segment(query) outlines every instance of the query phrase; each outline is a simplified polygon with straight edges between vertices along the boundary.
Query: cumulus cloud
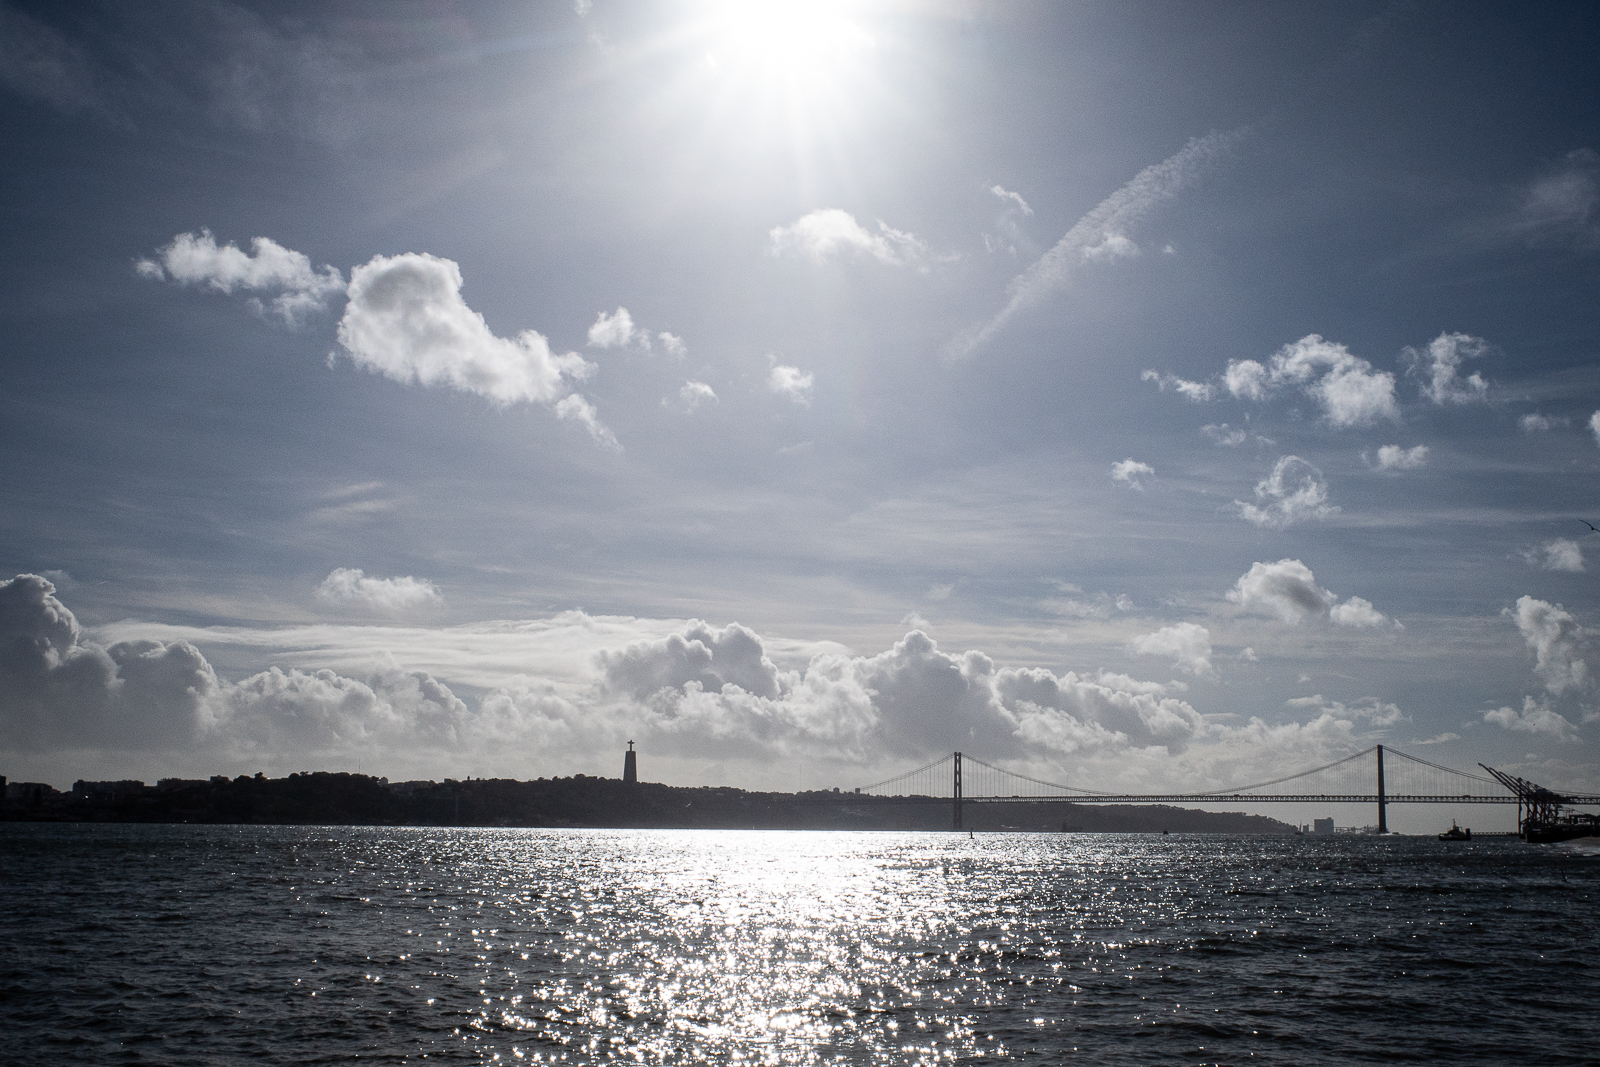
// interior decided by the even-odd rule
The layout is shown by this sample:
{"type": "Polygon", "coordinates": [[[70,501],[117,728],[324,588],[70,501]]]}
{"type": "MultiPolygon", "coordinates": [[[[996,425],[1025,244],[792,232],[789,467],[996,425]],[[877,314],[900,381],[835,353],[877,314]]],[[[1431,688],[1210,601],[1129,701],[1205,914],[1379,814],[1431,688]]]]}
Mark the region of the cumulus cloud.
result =
{"type": "Polygon", "coordinates": [[[704,404],[713,404],[718,402],[718,398],[712,387],[705,383],[689,379],[676,393],[662,399],[662,406],[681,414],[691,414],[704,404]]]}
{"type": "Polygon", "coordinates": [[[1489,383],[1476,371],[1464,377],[1459,373],[1466,360],[1482,358],[1490,348],[1483,339],[1460,333],[1444,332],[1431,342],[1424,351],[1409,346],[1402,352],[1402,361],[1408,365],[1408,372],[1421,379],[1420,394],[1437,405],[1483,402],[1488,399],[1489,383]]]}
{"type": "Polygon", "coordinates": [[[1202,677],[1215,677],[1211,661],[1212,649],[1208,628],[1194,623],[1183,622],[1133,638],[1128,647],[1133,654],[1170,658],[1178,669],[1202,677]]]}
{"type": "Polygon", "coordinates": [[[680,337],[666,331],[659,331],[656,336],[658,340],[669,355],[680,359],[686,357],[688,350],[686,342],[680,337]]]}
{"type": "Polygon", "coordinates": [[[1377,464],[1368,464],[1381,473],[1391,473],[1407,470],[1417,469],[1425,465],[1429,451],[1428,446],[1420,445],[1407,449],[1397,445],[1384,445],[1377,450],[1377,464]]]}
{"type": "Polygon", "coordinates": [[[194,646],[183,640],[170,643],[136,640],[102,645],[86,638],[72,612],[55,595],[55,585],[41,576],[24,574],[0,583],[0,735],[6,748],[24,751],[113,747],[139,750],[191,746],[204,725],[209,705],[220,688],[215,673],[194,646]]]}
{"type": "Polygon", "coordinates": [[[1301,709],[1313,709],[1335,718],[1367,722],[1374,727],[1385,728],[1402,721],[1405,717],[1396,704],[1384,702],[1374,697],[1369,697],[1357,703],[1348,706],[1340,702],[1326,699],[1320,694],[1309,697],[1297,698],[1287,701],[1288,706],[1301,709]]]}
{"type": "Polygon", "coordinates": [[[1122,483],[1135,490],[1143,491],[1144,485],[1138,480],[1143,476],[1153,476],[1155,472],[1153,467],[1145,463],[1130,458],[1114,463],[1111,468],[1111,475],[1114,480],[1122,483]]]}
{"type": "Polygon", "coordinates": [[[1562,605],[1554,604],[1525,595],[1517,600],[1514,610],[1507,609],[1536,658],[1535,670],[1543,679],[1548,690],[1556,695],[1587,687],[1589,679],[1586,663],[1580,656],[1588,633],[1562,605]]]}
{"type": "Polygon", "coordinates": [[[1009,301],[987,324],[952,341],[945,353],[956,358],[972,353],[1021,310],[1036,305],[1053,293],[1066,288],[1074,272],[1086,263],[1136,255],[1139,249],[1126,232],[1159,204],[1172,198],[1196,181],[1203,171],[1228,152],[1242,135],[1237,132],[1213,134],[1191,140],[1183,149],[1159,163],[1147,167],[1082,218],[1048,252],[1008,284],[1009,301]]]}
{"type": "Polygon", "coordinates": [[[1005,189],[1000,184],[994,184],[989,190],[992,194],[1001,200],[1012,204],[1025,215],[1032,215],[1033,211],[1026,201],[1019,193],[1005,189]]]}
{"type": "Polygon", "coordinates": [[[1298,559],[1283,559],[1273,563],[1255,562],[1247,573],[1241,576],[1227,594],[1227,599],[1248,610],[1265,611],[1294,626],[1309,619],[1328,619],[1339,625],[1353,627],[1377,626],[1388,620],[1368,601],[1359,597],[1352,597],[1341,603],[1337,594],[1318,585],[1311,569],[1298,559]]]}
{"type": "Polygon", "coordinates": [[[1182,379],[1170,374],[1163,374],[1152,369],[1147,369],[1141,373],[1141,380],[1155,382],[1163,393],[1170,388],[1192,402],[1204,402],[1211,399],[1213,390],[1211,384],[1182,379]]]}
{"type": "Polygon", "coordinates": [[[1380,419],[1398,421],[1399,411],[1395,396],[1395,376],[1390,372],[1374,370],[1371,363],[1350,353],[1344,345],[1324,340],[1320,335],[1312,334],[1282,347],[1266,365],[1253,360],[1231,360],[1222,378],[1231,395],[1241,399],[1264,400],[1279,387],[1296,386],[1320,404],[1327,422],[1341,428],[1369,425],[1380,419]]]}
{"type": "Polygon", "coordinates": [[[869,230],[842,208],[816,209],[787,226],[771,229],[769,252],[774,255],[796,254],[820,265],[833,258],[845,255],[865,256],[890,266],[921,265],[927,257],[927,245],[912,234],[894,229],[880,220],[876,231],[869,230]]]}
{"type": "Polygon", "coordinates": [[[554,407],[559,416],[580,421],[598,440],[615,442],[596,418],[590,402],[575,394],[565,396],[569,380],[585,380],[596,368],[576,353],[554,354],[543,335],[529,329],[512,338],[497,337],[461,296],[462,274],[456,262],[426,254],[406,253],[394,256],[377,256],[351,272],[348,303],[338,327],[338,341],[357,365],[400,382],[453,388],[485,397],[500,405],[529,401],[554,407]]]}
{"type": "Polygon", "coordinates": [[[1569,572],[1583,572],[1585,568],[1581,546],[1575,541],[1564,538],[1555,538],[1532,549],[1525,550],[1522,554],[1525,561],[1532,565],[1548,571],[1569,572]]]}
{"type": "Polygon", "coordinates": [[[355,604],[392,612],[442,601],[442,596],[437,586],[431,581],[408,576],[389,578],[367,577],[361,569],[336,568],[320,583],[316,591],[319,597],[330,602],[355,604]]]}
{"type": "Polygon", "coordinates": [[[1327,485],[1320,470],[1298,456],[1281,456],[1268,477],[1255,486],[1256,504],[1234,500],[1232,505],[1244,519],[1258,526],[1280,530],[1307,520],[1327,518],[1341,509],[1329,504],[1327,485]]]}
{"type": "Polygon", "coordinates": [[[1548,736],[1564,742],[1581,742],[1576,726],[1559,713],[1531,697],[1525,697],[1521,712],[1511,707],[1505,706],[1483,712],[1484,721],[1509,730],[1548,736]]]}
{"type": "Polygon", "coordinates": [[[801,406],[810,406],[814,378],[811,372],[802,373],[797,367],[778,364],[774,361],[768,376],[767,384],[770,391],[801,406]]]}
{"type": "Polygon", "coordinates": [[[134,265],[140,275],[158,280],[170,280],[181,285],[199,285],[227,294],[236,290],[275,292],[270,304],[272,311],[291,324],[309,311],[325,306],[328,298],[346,287],[341,271],[329,265],[314,270],[307,255],[286,248],[269,238],[257,237],[252,240],[253,253],[246,253],[233,243],[219,246],[209,230],[203,229],[198,233],[177,234],[169,245],[159,250],[155,258],[139,259],[134,265]]]}
{"type": "Polygon", "coordinates": [[[631,343],[639,332],[634,325],[631,315],[625,307],[620,306],[612,313],[599,312],[595,323],[588,330],[587,339],[589,346],[605,349],[625,346],[631,343]]]}

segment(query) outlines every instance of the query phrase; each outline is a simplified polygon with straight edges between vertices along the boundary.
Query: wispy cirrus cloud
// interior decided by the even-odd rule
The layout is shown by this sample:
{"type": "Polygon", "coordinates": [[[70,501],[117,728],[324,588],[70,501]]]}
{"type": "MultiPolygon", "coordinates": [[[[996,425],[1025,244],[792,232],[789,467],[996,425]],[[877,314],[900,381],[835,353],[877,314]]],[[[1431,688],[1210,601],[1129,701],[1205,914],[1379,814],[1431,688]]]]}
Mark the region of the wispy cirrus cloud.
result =
{"type": "Polygon", "coordinates": [[[1173,156],[1143,169],[1130,181],[1081,218],[1048,252],[1007,285],[1009,300],[999,312],[984,325],[955,338],[945,348],[946,357],[959,358],[969,355],[986,342],[1019,312],[1033,306],[1067,286],[1073,274],[1085,264],[1135,256],[1140,249],[1128,234],[1129,229],[1158,206],[1194,183],[1202,173],[1224,155],[1243,137],[1243,130],[1194,138],[1173,156]]]}

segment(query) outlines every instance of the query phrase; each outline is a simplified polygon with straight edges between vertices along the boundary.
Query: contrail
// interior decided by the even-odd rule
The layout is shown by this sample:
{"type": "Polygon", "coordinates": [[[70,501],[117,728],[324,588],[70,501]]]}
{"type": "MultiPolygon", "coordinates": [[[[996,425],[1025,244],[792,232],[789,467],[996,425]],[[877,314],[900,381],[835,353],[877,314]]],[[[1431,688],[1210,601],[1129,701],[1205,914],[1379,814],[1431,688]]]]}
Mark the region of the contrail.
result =
{"type": "Polygon", "coordinates": [[[945,356],[956,359],[967,356],[983,344],[1020,310],[1036,304],[1053,291],[1065,288],[1073,268],[1084,262],[1111,259],[1137,254],[1137,247],[1124,231],[1162,201],[1170,199],[1196,179],[1204,169],[1244,138],[1244,129],[1192,139],[1179,152],[1160,162],[1147,167],[1085,215],[1050,250],[1006,286],[1011,300],[987,324],[954,337],[945,347],[945,356]]]}

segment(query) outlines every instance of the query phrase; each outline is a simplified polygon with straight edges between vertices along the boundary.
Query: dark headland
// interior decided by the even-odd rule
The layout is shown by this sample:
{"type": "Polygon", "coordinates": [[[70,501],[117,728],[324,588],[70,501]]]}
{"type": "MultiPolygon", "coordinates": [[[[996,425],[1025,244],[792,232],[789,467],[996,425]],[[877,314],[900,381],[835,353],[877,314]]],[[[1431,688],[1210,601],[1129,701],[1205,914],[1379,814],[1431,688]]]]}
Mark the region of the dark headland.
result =
{"type": "MultiPolygon", "coordinates": [[[[497,779],[394,782],[361,774],[311,772],[281,778],[216,776],[206,780],[165,779],[153,786],[137,782],[77,782],[70,793],[33,783],[9,783],[2,817],[8,821],[413,826],[774,829],[941,830],[952,826],[951,801],[931,798],[883,797],[828,791],[790,793],[754,792],[728,787],[682,787],[581,775],[528,781],[497,779]]],[[[1165,806],[1041,803],[968,803],[964,804],[963,828],[990,831],[1292,833],[1295,828],[1268,817],[1235,812],[1217,813],[1165,806]]]]}

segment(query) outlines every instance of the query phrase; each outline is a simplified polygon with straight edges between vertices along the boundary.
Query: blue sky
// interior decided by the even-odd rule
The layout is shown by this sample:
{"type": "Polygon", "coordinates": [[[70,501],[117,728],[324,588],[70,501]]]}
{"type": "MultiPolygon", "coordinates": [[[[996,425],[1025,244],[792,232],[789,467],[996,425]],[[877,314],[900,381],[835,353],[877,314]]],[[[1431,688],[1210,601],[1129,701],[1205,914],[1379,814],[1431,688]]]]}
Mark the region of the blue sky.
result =
{"type": "Polygon", "coordinates": [[[5,773],[37,780],[361,768],[392,777],[616,773],[623,740],[640,740],[650,778],[781,788],[863,784],[955,747],[1057,780],[1107,788],[1220,786],[1384,743],[1459,766],[1485,761],[1552,784],[1594,785],[1600,732],[1592,659],[1599,408],[1600,122],[1594,9],[1564,4],[610,3],[2,6],[0,116],[5,131],[0,450],[0,622],[12,653],[0,670],[5,773]]]}

